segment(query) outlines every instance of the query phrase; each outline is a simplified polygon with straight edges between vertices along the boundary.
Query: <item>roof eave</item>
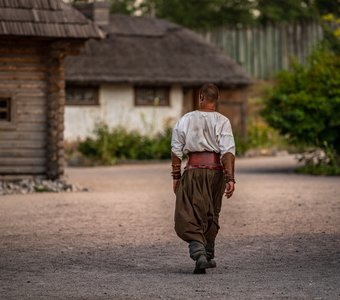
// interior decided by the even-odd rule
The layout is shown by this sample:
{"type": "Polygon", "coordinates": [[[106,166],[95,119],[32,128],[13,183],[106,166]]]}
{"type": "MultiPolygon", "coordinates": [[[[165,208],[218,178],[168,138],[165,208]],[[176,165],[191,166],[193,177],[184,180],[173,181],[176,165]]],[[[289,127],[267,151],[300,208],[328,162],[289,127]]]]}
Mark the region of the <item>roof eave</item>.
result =
{"type": "Polygon", "coordinates": [[[105,84],[120,84],[143,85],[153,85],[157,86],[164,85],[180,85],[184,87],[199,86],[205,83],[210,82],[216,84],[221,87],[230,87],[234,86],[240,87],[244,87],[248,86],[252,84],[251,80],[247,78],[235,80],[231,80],[217,79],[213,80],[207,78],[206,80],[198,79],[183,79],[179,78],[173,79],[172,78],[166,79],[165,78],[159,79],[132,78],[105,78],[95,77],[97,78],[89,77],[76,77],[70,76],[65,78],[67,83],[84,85],[89,84],[94,84],[98,85],[105,84]]]}

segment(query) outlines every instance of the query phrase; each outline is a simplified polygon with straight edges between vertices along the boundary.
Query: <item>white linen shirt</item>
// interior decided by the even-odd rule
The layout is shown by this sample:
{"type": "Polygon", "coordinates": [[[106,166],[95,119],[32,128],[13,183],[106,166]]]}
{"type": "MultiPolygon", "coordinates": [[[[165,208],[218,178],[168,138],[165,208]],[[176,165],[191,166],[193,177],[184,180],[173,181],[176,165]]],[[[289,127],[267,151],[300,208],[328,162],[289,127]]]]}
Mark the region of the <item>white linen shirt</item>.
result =
{"type": "Polygon", "coordinates": [[[185,114],[176,124],[173,129],[172,134],[171,148],[172,152],[182,160],[183,153],[208,151],[213,152],[220,153],[222,157],[227,151],[235,155],[235,144],[231,126],[229,119],[217,112],[208,112],[196,110],[185,114]]]}

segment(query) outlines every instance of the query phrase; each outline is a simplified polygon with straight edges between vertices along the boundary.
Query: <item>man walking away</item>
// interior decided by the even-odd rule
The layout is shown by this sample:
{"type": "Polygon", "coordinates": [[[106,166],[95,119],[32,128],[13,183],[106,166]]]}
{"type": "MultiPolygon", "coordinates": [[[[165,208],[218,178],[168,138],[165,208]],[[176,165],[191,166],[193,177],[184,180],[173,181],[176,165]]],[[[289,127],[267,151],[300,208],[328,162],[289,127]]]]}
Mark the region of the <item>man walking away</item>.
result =
{"type": "Polygon", "coordinates": [[[235,187],[234,171],[235,151],[235,145],[230,120],[216,111],[216,104],[219,99],[219,89],[213,84],[206,84],[201,87],[199,94],[199,109],[186,114],[178,121],[173,129],[171,146],[172,154],[172,166],[173,188],[176,195],[175,220],[175,231],[180,238],[189,243],[189,253],[191,258],[196,261],[195,265],[194,274],[205,274],[207,268],[217,267],[214,259],[215,239],[219,229],[219,215],[221,208],[223,193],[229,198],[233,195],[235,187]],[[181,163],[184,153],[189,159],[182,176],[181,173],[181,163]]]}

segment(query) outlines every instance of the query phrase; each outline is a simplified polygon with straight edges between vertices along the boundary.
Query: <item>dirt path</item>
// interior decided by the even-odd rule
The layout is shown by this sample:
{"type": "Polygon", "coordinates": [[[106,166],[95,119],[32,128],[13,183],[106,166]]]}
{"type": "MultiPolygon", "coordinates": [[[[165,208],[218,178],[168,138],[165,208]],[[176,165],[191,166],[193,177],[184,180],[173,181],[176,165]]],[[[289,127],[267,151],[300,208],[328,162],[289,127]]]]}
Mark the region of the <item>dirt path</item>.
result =
{"type": "Polygon", "coordinates": [[[89,193],[20,195],[0,197],[0,299],[242,299],[340,299],[340,178],[312,177],[291,173],[296,162],[289,156],[277,158],[262,158],[237,160],[237,191],[233,199],[225,199],[221,215],[221,228],[217,242],[217,269],[209,270],[207,275],[192,275],[193,263],[188,257],[187,245],[177,238],[173,230],[174,196],[171,191],[169,163],[88,169],[68,169],[70,180],[93,189],[89,193]]]}

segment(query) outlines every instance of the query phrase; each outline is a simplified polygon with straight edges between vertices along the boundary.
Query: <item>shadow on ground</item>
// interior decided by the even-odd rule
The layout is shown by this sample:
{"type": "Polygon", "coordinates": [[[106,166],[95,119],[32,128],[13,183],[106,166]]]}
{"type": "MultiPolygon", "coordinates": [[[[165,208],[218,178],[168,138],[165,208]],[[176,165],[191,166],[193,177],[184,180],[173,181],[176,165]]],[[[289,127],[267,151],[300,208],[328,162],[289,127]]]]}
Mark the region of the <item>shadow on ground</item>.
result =
{"type": "MultiPolygon", "coordinates": [[[[37,299],[50,295],[58,295],[58,298],[70,298],[93,299],[103,298],[120,299],[156,299],[160,298],[171,299],[230,299],[281,298],[335,299],[340,297],[340,235],[321,234],[285,236],[273,236],[231,237],[226,241],[218,241],[217,254],[218,267],[208,271],[208,275],[192,275],[193,262],[188,259],[185,243],[160,243],[135,246],[131,245],[123,245],[118,246],[110,244],[90,245],[86,242],[91,238],[82,235],[78,240],[68,240],[68,247],[61,250],[53,247],[48,248],[45,243],[23,246],[18,240],[18,247],[5,247],[13,244],[14,237],[9,237],[3,241],[1,252],[1,291],[6,295],[5,299],[16,299],[20,298],[37,299]]],[[[107,235],[102,241],[110,239],[107,235]]]]}

